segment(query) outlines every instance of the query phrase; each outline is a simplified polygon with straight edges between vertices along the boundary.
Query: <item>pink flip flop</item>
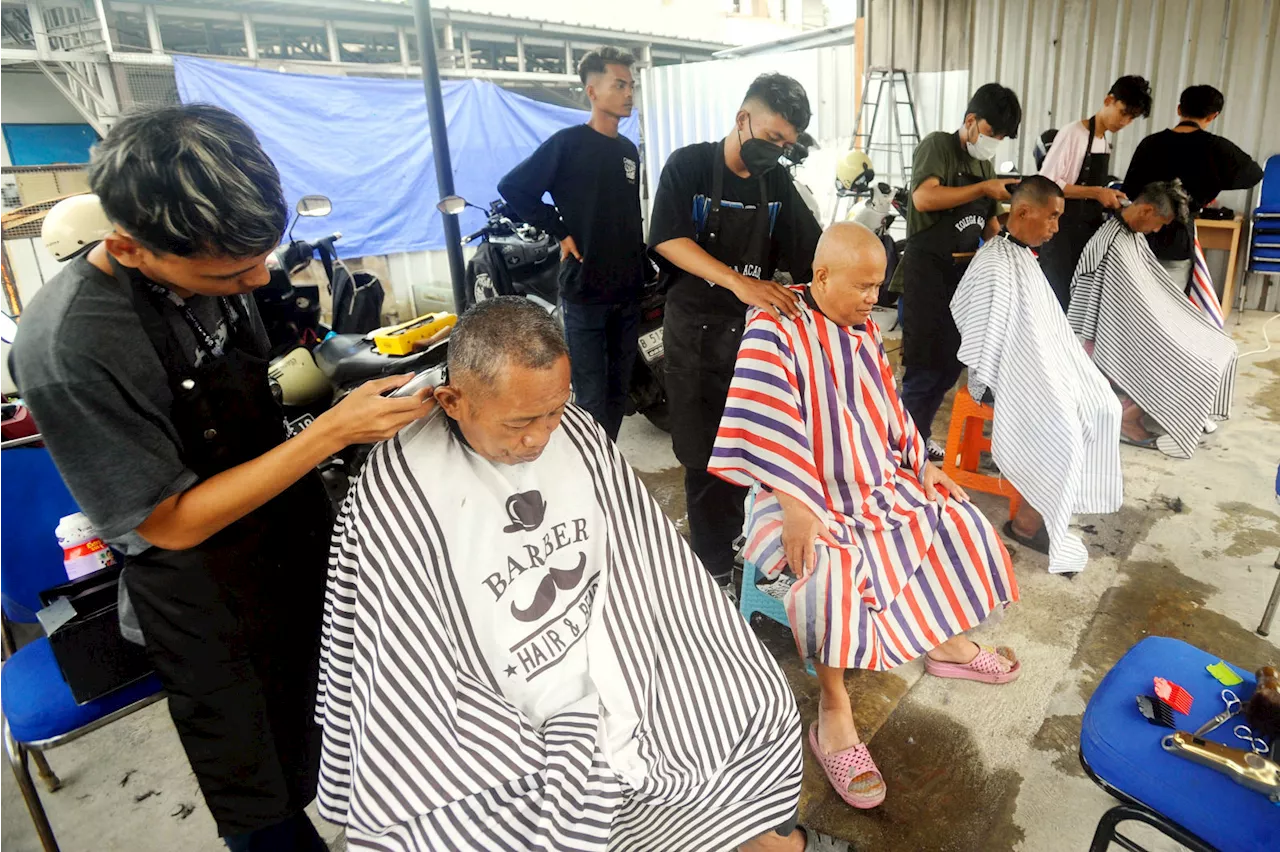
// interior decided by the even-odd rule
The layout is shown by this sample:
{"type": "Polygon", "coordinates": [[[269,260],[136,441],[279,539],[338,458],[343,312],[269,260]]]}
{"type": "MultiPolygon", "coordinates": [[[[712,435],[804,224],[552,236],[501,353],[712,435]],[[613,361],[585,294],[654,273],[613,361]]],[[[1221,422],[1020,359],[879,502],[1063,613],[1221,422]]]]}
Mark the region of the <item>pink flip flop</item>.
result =
{"type": "Polygon", "coordinates": [[[1001,655],[997,654],[997,649],[990,646],[979,645],[979,652],[975,658],[967,664],[950,663],[937,661],[927,656],[925,663],[926,672],[939,677],[972,680],[992,684],[1004,684],[1017,679],[1021,675],[1020,662],[1015,659],[1013,667],[1007,671],[1003,671],[999,661],[1001,655]]]}
{"type": "Polygon", "coordinates": [[[864,742],[834,754],[824,754],[819,745],[817,735],[817,722],[809,727],[809,746],[822,766],[830,783],[843,800],[853,808],[868,809],[878,806],[886,799],[887,787],[864,742]],[[873,795],[859,794],[848,789],[853,779],[865,773],[871,773],[881,780],[881,790],[873,795]]]}

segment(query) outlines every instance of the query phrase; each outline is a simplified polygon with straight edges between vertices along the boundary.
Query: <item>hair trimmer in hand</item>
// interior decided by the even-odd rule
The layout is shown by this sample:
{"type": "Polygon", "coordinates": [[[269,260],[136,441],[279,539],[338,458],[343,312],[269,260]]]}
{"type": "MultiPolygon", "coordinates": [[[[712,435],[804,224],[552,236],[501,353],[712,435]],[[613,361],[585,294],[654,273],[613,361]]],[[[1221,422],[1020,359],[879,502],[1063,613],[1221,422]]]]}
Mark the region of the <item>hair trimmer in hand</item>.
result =
{"type": "Polygon", "coordinates": [[[1162,746],[1166,751],[1205,766],[1226,775],[1239,784],[1264,794],[1273,802],[1280,802],[1280,764],[1253,752],[1232,748],[1218,743],[1205,740],[1185,731],[1178,731],[1163,738],[1162,746]]]}
{"type": "Polygon", "coordinates": [[[439,387],[448,383],[448,374],[447,363],[442,363],[419,373],[403,386],[383,394],[391,398],[398,398],[411,396],[424,389],[439,387]]]}

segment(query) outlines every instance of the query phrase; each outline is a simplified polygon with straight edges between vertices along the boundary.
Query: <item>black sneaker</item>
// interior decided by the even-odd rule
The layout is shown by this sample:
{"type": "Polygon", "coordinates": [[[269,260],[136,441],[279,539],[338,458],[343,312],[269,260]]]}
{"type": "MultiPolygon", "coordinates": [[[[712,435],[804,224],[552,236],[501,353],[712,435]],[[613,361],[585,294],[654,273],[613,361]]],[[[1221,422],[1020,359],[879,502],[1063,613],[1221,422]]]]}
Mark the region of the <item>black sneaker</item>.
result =
{"type": "Polygon", "coordinates": [[[945,461],[945,449],[932,439],[927,440],[927,453],[930,461],[940,465],[945,461]]]}
{"type": "Polygon", "coordinates": [[[740,599],[738,590],[731,577],[722,582],[716,577],[716,584],[721,593],[728,599],[735,610],[739,608],[740,599]]]}

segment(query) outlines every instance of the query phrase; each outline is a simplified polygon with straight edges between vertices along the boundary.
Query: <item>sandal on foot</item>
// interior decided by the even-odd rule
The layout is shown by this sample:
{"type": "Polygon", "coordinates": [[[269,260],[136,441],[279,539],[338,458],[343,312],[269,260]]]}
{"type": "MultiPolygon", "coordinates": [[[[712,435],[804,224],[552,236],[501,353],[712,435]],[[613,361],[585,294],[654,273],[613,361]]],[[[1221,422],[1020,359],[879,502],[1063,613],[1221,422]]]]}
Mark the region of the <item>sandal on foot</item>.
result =
{"type": "Polygon", "coordinates": [[[979,651],[973,660],[966,664],[951,663],[934,660],[926,655],[925,668],[927,673],[940,677],[971,680],[992,684],[1003,684],[1017,679],[1021,675],[1020,663],[1010,649],[979,645],[979,651]],[[1013,662],[1013,666],[1007,671],[1003,671],[999,661],[1001,657],[1013,662]]]}
{"type": "Polygon", "coordinates": [[[1042,525],[1035,535],[1030,537],[1024,536],[1016,532],[1011,521],[1006,521],[1002,529],[1004,535],[1021,545],[1048,556],[1050,544],[1046,528],[1042,525]]]}
{"type": "Polygon", "coordinates": [[[810,748],[821,765],[830,783],[843,800],[854,808],[869,809],[878,806],[885,800],[887,789],[882,775],[876,766],[865,743],[831,754],[824,753],[819,744],[817,734],[817,722],[809,727],[809,740],[810,748]],[[849,789],[853,779],[867,773],[873,774],[881,781],[879,792],[870,795],[854,792],[849,789]]]}
{"type": "Polygon", "coordinates": [[[852,848],[848,842],[828,835],[819,833],[804,826],[798,826],[805,834],[805,844],[802,852],[852,852],[852,848]]]}
{"type": "Polygon", "coordinates": [[[1156,449],[1157,436],[1151,435],[1144,439],[1135,439],[1127,436],[1122,433],[1120,435],[1120,443],[1146,449],[1156,449]]]}

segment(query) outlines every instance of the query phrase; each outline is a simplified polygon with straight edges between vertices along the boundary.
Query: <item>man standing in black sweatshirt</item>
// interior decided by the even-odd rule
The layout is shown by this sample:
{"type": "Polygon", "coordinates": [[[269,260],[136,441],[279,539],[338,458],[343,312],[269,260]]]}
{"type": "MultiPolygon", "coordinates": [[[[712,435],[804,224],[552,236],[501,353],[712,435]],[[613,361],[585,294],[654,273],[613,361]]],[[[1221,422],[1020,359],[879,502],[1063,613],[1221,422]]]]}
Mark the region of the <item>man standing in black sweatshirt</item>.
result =
{"type": "MultiPolygon", "coordinates": [[[[1162,130],[1143,139],[1134,153],[1124,183],[1124,193],[1134,199],[1151,183],[1180,179],[1191,198],[1191,218],[1223,191],[1251,188],[1263,178],[1263,168],[1232,142],[1206,130],[1224,108],[1223,93],[1210,85],[1192,85],[1181,93],[1177,110],[1180,120],[1174,128],[1162,130]]],[[[1189,283],[1194,258],[1193,253],[1194,233],[1188,224],[1175,219],[1173,223],[1146,237],[1158,259],[1180,288],[1189,283]]]]}
{"type": "Polygon", "coordinates": [[[645,250],[639,194],[639,151],[631,141],[619,134],[619,121],[631,115],[634,95],[633,56],[608,46],[585,55],[578,70],[593,109],[588,123],[558,131],[498,183],[499,192],[525,221],[554,235],[561,243],[560,295],[563,303],[565,331],[571,358],[571,378],[577,404],[591,413],[612,438],[616,438],[622,422],[630,376],[638,347],[639,297],[643,281],[645,250]],[[555,207],[543,202],[544,193],[551,194],[555,207]]]}

